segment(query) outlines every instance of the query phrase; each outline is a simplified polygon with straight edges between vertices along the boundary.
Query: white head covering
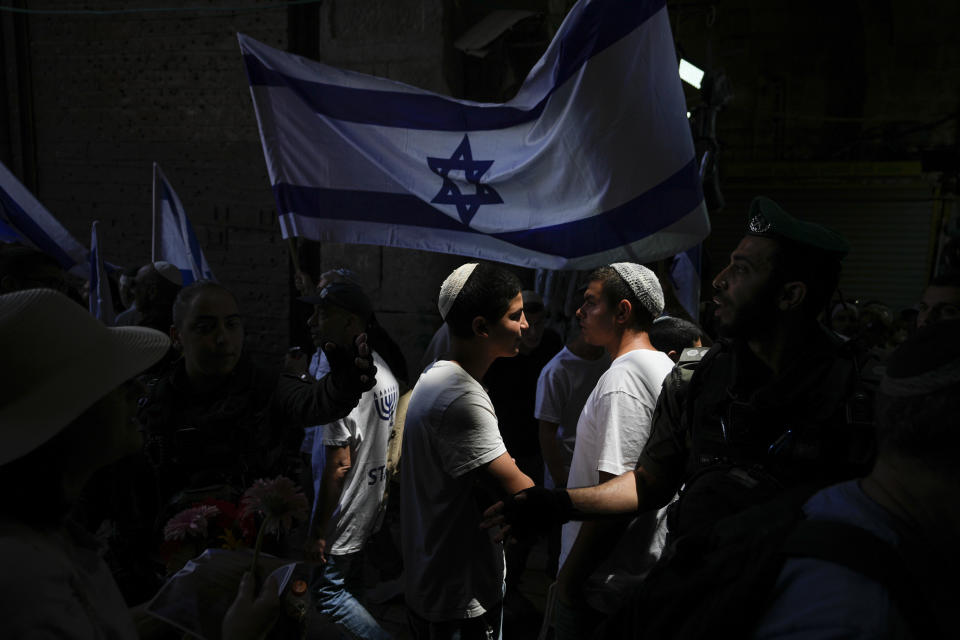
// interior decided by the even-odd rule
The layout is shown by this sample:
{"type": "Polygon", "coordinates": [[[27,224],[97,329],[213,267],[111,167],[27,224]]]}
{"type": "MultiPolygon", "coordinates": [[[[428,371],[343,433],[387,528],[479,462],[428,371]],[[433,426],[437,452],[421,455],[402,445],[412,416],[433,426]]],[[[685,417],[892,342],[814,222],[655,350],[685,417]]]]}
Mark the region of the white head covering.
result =
{"type": "Polygon", "coordinates": [[[166,261],[157,261],[153,263],[153,267],[161,277],[173,284],[179,286],[183,287],[183,279],[182,274],[178,267],[166,261]]]}
{"type": "Polygon", "coordinates": [[[664,306],[664,298],[662,289],[658,279],[654,272],[641,265],[628,262],[621,262],[610,265],[630,287],[640,303],[651,315],[655,319],[662,313],[664,306]]]}
{"type": "Polygon", "coordinates": [[[127,380],[161,359],[168,350],[169,338],[161,332],[144,327],[106,327],[77,303],[52,289],[31,289],[0,296],[0,351],[3,355],[3,364],[0,368],[0,466],[29,453],[53,437],[102,397],[127,380]]]}
{"type": "Polygon", "coordinates": [[[457,297],[468,279],[478,265],[478,263],[467,263],[455,269],[444,281],[441,286],[438,304],[441,317],[445,320],[457,297]]]}

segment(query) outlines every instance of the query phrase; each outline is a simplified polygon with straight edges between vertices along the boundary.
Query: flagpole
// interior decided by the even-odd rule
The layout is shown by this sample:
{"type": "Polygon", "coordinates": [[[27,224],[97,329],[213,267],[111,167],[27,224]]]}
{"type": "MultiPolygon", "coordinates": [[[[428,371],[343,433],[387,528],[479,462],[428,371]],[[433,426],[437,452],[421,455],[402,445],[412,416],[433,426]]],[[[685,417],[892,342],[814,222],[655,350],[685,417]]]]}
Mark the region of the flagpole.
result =
{"type": "Polygon", "coordinates": [[[156,262],[158,250],[158,208],[157,177],[157,173],[159,169],[158,164],[154,161],[153,166],[152,199],[152,232],[151,255],[151,262],[156,262]]]}

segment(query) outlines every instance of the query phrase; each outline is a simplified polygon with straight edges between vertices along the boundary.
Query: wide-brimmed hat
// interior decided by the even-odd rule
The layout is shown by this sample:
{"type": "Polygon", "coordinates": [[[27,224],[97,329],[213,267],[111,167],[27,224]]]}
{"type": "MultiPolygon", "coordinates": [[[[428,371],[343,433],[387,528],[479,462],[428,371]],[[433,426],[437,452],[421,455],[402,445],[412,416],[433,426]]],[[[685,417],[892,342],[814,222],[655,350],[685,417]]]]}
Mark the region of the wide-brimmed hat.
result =
{"type": "Polygon", "coordinates": [[[169,348],[169,338],[159,331],[142,327],[107,327],[71,299],[51,289],[31,289],[0,296],[0,443],[0,466],[29,453],[50,439],[101,398],[122,383],[160,360],[169,348]]]}

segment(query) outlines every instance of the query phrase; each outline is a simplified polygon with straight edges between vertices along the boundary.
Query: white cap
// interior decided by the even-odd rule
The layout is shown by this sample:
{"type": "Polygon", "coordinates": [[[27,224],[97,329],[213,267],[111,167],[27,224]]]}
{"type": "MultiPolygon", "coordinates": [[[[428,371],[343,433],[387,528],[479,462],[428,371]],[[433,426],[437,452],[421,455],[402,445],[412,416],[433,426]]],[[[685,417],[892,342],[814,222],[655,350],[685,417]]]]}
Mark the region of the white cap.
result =
{"type": "Polygon", "coordinates": [[[154,268],[160,276],[169,282],[177,286],[183,286],[182,274],[177,266],[165,261],[157,261],[152,263],[154,268]]]}
{"type": "Polygon", "coordinates": [[[446,278],[441,286],[439,297],[438,306],[441,317],[445,320],[457,297],[468,279],[478,265],[478,263],[467,263],[457,268],[446,278]]]}
{"type": "Polygon", "coordinates": [[[610,265],[629,286],[640,303],[651,315],[655,319],[662,313],[664,306],[664,298],[662,289],[658,279],[654,272],[641,265],[628,262],[621,262],[610,265]]]}

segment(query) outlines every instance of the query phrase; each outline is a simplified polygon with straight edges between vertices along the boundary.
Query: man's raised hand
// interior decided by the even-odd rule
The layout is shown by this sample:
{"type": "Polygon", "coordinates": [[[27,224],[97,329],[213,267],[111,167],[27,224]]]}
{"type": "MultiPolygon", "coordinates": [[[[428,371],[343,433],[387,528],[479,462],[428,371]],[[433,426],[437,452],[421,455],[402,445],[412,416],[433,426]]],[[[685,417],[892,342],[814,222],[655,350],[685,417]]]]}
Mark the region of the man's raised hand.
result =
{"type": "Polygon", "coordinates": [[[333,383],[336,388],[347,393],[353,393],[358,395],[372,388],[375,383],[376,368],[374,364],[366,334],[360,334],[356,339],[352,349],[347,347],[342,347],[330,342],[326,343],[323,348],[331,368],[330,374],[333,378],[333,383]]]}

